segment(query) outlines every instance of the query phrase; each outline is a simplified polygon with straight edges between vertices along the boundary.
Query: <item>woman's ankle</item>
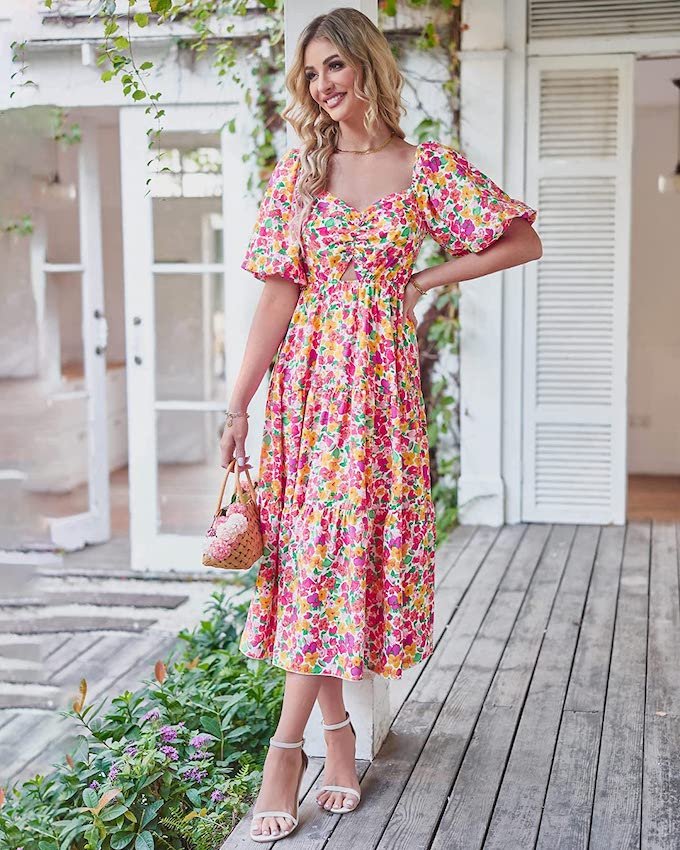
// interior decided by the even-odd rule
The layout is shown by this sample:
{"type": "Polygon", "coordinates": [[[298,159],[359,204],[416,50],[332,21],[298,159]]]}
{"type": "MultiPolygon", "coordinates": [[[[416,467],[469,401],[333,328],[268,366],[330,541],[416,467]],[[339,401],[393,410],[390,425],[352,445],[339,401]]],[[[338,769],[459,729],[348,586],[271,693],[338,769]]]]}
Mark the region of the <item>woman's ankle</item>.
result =
{"type": "MultiPolygon", "coordinates": [[[[344,706],[340,708],[335,708],[326,712],[322,712],[322,719],[324,724],[329,725],[335,725],[343,722],[347,719],[348,713],[344,706]]],[[[331,732],[337,730],[325,730],[323,731],[331,732]]]]}

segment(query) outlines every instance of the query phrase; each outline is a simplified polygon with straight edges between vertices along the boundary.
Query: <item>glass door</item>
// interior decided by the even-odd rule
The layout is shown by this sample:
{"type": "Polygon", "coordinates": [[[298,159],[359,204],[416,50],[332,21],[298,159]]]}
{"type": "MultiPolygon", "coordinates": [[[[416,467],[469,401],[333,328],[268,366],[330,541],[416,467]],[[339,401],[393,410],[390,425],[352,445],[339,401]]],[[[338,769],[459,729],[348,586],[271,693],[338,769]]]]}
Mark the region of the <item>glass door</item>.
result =
{"type": "Polygon", "coordinates": [[[132,565],[137,569],[200,570],[201,549],[224,472],[220,465],[219,440],[226,402],[225,289],[223,230],[225,124],[230,118],[223,104],[214,106],[174,106],[166,110],[159,160],[146,148],[148,120],[143,110],[132,107],[121,110],[121,138],[127,353],[130,508],[130,534],[132,565]]]}
{"type": "Polygon", "coordinates": [[[53,544],[68,551],[108,541],[110,534],[109,446],[107,398],[108,379],[106,353],[108,328],[104,312],[104,300],[99,159],[95,124],[86,124],[75,162],[62,163],[77,187],[77,207],[66,200],[43,199],[41,215],[31,242],[31,273],[38,320],[38,351],[40,382],[37,396],[23,400],[35,414],[35,426],[31,425],[32,441],[26,438],[26,420],[16,422],[20,433],[17,442],[29,447],[30,486],[47,521],[53,544]]]}

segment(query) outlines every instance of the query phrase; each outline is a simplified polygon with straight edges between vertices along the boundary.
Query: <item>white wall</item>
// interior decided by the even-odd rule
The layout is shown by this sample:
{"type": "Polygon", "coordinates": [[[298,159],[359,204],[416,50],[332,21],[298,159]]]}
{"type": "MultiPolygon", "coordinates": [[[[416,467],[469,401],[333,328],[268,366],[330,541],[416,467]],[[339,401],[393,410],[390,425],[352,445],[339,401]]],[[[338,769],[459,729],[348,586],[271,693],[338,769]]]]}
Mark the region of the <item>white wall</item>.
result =
{"type": "Polygon", "coordinates": [[[630,473],[680,474],[680,330],[677,322],[680,311],[680,194],[659,194],[657,190],[658,175],[672,173],[677,157],[678,107],[637,106],[635,113],[635,136],[634,140],[630,314],[628,467],[630,473]]]}

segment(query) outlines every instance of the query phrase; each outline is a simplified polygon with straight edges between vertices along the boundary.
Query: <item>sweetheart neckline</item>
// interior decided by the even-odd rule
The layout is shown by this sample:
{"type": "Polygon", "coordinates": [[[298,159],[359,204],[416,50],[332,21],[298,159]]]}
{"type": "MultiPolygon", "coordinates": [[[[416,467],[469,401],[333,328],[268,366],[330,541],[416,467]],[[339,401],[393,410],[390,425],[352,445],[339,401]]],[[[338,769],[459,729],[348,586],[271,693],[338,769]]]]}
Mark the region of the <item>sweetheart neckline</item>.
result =
{"type": "Polygon", "coordinates": [[[371,209],[379,206],[384,202],[392,198],[406,195],[411,192],[418,177],[417,168],[420,158],[420,153],[423,142],[417,144],[415,153],[411,179],[408,185],[405,189],[389,193],[383,196],[362,209],[357,208],[338,196],[327,190],[323,190],[321,194],[317,196],[317,200],[321,199],[325,197],[337,201],[355,213],[362,215],[371,209]]]}

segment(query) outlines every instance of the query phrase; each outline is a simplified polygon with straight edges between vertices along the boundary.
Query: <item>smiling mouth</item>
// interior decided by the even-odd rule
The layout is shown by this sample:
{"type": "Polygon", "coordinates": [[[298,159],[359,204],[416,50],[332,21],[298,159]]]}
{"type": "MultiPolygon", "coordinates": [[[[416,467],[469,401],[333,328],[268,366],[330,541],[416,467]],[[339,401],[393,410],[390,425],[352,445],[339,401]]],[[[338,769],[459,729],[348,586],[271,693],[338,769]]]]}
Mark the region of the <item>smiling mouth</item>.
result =
{"type": "Polygon", "coordinates": [[[338,105],[340,101],[344,98],[345,94],[344,92],[330,98],[325,101],[325,105],[332,108],[338,105]]]}

